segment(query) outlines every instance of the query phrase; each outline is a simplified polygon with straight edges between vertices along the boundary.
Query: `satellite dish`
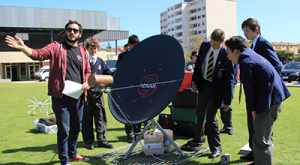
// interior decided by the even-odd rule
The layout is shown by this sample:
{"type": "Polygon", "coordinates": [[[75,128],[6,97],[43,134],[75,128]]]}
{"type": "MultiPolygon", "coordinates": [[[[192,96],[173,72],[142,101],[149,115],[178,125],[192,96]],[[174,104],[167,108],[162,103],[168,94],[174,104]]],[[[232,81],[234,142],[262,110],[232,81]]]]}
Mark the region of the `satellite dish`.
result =
{"type": "Polygon", "coordinates": [[[185,58],[183,50],[179,42],[171,36],[165,35],[157,35],[148,38],[136,45],[133,49],[128,52],[119,65],[113,76],[114,82],[110,89],[111,91],[111,97],[108,97],[108,102],[112,115],[120,122],[126,124],[135,124],[144,122],[153,118],[168,106],[180,87],[184,75],[185,67],[185,58]]]}

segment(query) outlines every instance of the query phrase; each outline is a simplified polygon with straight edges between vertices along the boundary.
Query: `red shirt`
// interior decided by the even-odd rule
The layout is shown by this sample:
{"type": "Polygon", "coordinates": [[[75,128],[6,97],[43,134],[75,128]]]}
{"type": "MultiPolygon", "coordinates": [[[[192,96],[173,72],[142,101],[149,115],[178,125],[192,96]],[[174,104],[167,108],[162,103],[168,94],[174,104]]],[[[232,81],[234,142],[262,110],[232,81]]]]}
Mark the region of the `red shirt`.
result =
{"type": "MultiPolygon", "coordinates": [[[[32,53],[30,57],[33,60],[43,61],[49,59],[50,61],[50,69],[48,85],[48,95],[51,96],[59,98],[63,97],[62,96],[62,92],[64,88],[64,84],[66,72],[67,58],[67,52],[65,42],[58,42],[54,41],[56,42],[51,43],[40,49],[32,49],[32,53]]],[[[82,56],[82,68],[83,82],[86,82],[87,78],[91,74],[89,61],[88,54],[86,50],[83,46],[79,45],[80,49],[80,52],[82,56]]],[[[86,90],[84,93],[86,99],[86,90]]]]}

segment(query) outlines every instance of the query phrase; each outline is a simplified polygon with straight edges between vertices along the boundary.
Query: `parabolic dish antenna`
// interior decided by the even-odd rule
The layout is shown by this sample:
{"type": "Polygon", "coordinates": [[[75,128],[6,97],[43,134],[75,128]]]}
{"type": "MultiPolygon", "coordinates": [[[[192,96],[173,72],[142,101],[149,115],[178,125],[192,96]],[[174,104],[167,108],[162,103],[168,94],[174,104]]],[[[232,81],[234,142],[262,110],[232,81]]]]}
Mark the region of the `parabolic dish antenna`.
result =
{"type": "Polygon", "coordinates": [[[185,58],[183,50],[179,42],[171,36],[165,35],[157,35],[148,38],[136,45],[133,49],[128,52],[119,65],[113,76],[114,82],[110,89],[111,89],[111,98],[108,96],[108,102],[112,115],[120,122],[126,124],[137,124],[152,119],[168,106],[180,87],[184,75],[185,65],[185,58]]]}

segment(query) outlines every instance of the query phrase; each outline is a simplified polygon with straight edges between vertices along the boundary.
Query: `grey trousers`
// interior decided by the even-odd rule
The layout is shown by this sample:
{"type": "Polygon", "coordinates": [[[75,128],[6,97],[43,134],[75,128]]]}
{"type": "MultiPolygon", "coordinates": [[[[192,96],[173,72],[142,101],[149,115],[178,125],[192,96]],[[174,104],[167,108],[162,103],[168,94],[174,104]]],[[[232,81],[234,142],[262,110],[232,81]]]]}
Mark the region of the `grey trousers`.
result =
{"type": "Polygon", "coordinates": [[[209,147],[212,152],[221,149],[220,135],[219,128],[218,119],[217,121],[216,115],[218,108],[215,104],[214,102],[213,95],[213,88],[212,83],[211,83],[207,81],[202,83],[204,87],[203,88],[199,93],[198,98],[198,106],[196,107],[197,123],[197,127],[195,135],[195,139],[199,142],[203,141],[205,138],[204,131],[204,127],[207,134],[207,136],[209,147]],[[206,122],[204,122],[205,120],[205,115],[206,117],[206,122]]]}
{"type": "Polygon", "coordinates": [[[274,150],[273,139],[273,133],[272,131],[274,122],[278,117],[282,109],[282,102],[272,106],[269,110],[262,113],[258,114],[255,115],[254,124],[254,132],[252,144],[253,146],[253,150],[255,162],[256,165],[272,165],[273,163],[273,154],[274,150]]]}

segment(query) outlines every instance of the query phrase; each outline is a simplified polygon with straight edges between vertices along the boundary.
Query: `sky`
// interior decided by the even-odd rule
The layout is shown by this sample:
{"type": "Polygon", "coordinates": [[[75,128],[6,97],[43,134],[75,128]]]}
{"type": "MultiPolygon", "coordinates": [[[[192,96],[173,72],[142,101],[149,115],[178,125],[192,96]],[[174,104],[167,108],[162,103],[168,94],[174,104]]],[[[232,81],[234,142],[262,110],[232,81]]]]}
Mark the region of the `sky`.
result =
{"type": "MultiPolygon", "coordinates": [[[[3,0],[0,4],[2,6],[36,7],[39,8],[68,9],[79,10],[106,11],[109,18],[120,18],[120,30],[129,31],[129,35],[135,34],[139,36],[140,40],[143,40],[153,35],[160,34],[160,13],[167,10],[167,8],[173,5],[185,1],[183,0],[106,0],[95,0],[91,1],[73,0],[53,0],[49,1],[33,0],[3,0]]],[[[241,29],[241,25],[243,21],[250,17],[257,19],[260,22],[262,35],[271,42],[291,42],[300,44],[300,12],[299,8],[300,4],[300,0],[236,0],[237,8],[237,35],[240,35],[244,37],[243,32],[241,29]]],[[[128,40],[118,40],[118,46],[123,46],[128,40]]],[[[106,47],[108,43],[100,43],[100,47],[106,47]]],[[[115,42],[111,42],[111,46],[115,48],[115,42]]]]}

